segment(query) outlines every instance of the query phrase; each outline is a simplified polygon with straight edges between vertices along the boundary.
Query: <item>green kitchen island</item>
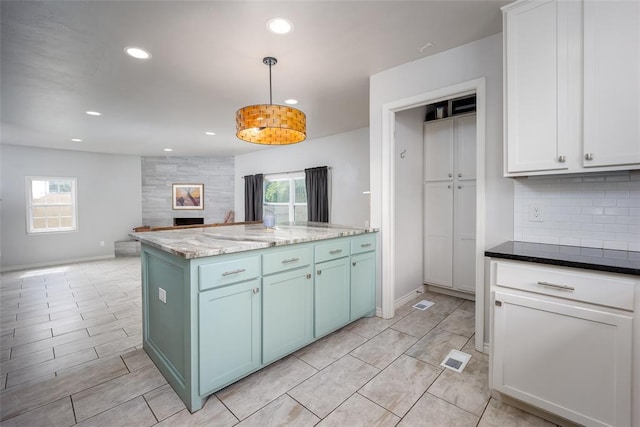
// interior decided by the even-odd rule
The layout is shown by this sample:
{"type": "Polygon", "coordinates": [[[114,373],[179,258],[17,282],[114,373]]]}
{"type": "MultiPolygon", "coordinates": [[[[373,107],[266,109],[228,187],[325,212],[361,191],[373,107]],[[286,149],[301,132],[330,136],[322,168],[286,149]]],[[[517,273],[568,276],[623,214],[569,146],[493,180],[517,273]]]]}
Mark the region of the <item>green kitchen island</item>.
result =
{"type": "Polygon", "coordinates": [[[266,228],[261,224],[251,224],[131,233],[132,237],[142,242],[142,254],[143,347],[191,412],[200,410],[209,395],[361,317],[375,315],[376,261],[376,231],[322,223],[305,223],[266,228]]]}

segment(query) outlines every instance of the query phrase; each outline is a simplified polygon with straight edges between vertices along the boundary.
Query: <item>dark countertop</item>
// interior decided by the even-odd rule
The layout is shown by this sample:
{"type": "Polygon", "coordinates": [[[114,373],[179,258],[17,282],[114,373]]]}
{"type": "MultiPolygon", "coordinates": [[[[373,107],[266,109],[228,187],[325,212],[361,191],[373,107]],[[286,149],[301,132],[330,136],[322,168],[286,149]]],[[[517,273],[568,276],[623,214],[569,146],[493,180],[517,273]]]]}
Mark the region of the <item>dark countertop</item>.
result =
{"type": "Polygon", "coordinates": [[[640,252],[592,248],[513,241],[509,241],[485,251],[485,256],[490,257],[570,267],[587,269],[640,276],[640,252]]]}

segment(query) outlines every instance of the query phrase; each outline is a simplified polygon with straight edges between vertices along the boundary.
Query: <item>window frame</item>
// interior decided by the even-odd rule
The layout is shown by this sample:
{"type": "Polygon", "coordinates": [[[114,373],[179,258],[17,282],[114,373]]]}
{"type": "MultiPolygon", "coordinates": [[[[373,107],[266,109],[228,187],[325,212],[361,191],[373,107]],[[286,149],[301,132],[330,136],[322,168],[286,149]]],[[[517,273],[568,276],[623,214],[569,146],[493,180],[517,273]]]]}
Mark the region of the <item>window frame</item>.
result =
{"type": "MultiPolygon", "coordinates": [[[[267,213],[266,209],[269,206],[288,206],[288,218],[289,222],[295,222],[295,208],[298,206],[304,206],[307,208],[307,202],[301,203],[295,201],[295,181],[301,179],[306,182],[306,176],[304,171],[299,172],[291,172],[282,174],[265,174],[263,181],[263,219],[267,213]],[[282,203],[266,202],[265,192],[269,181],[289,181],[289,203],[282,203]]],[[[305,191],[305,200],[306,198],[306,189],[305,191]]],[[[307,219],[308,217],[308,208],[307,210],[307,219]]]]}
{"type": "Polygon", "coordinates": [[[26,231],[28,235],[34,235],[76,232],[78,231],[78,204],[77,177],[47,176],[25,176],[26,203],[26,231]],[[46,181],[48,187],[50,181],[63,181],[71,183],[71,204],[65,203],[46,204],[40,205],[33,203],[33,182],[46,181]],[[39,206],[72,206],[72,227],[54,227],[42,229],[38,229],[34,228],[33,208],[39,206]]]}

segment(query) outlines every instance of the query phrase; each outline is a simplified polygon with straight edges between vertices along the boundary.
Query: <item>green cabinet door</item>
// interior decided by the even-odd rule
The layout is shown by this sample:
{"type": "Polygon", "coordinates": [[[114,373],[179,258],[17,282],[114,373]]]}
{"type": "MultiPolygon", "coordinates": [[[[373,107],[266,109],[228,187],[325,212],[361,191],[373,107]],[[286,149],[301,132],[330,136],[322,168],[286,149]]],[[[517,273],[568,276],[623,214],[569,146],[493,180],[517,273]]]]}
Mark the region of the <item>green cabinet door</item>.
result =
{"type": "Polygon", "coordinates": [[[345,325],[349,322],[350,318],[349,261],[349,257],[320,263],[315,265],[315,338],[320,337],[345,325]]]}
{"type": "Polygon", "coordinates": [[[376,282],[375,257],[375,252],[368,252],[351,256],[351,320],[371,314],[375,311],[376,298],[375,294],[376,282]]]}
{"type": "Polygon", "coordinates": [[[313,322],[313,295],[312,290],[311,267],[306,267],[263,277],[263,363],[267,364],[309,343],[313,340],[312,326],[313,322]]]}
{"type": "Polygon", "coordinates": [[[260,279],[253,280],[200,293],[199,298],[199,389],[200,395],[204,395],[243,376],[261,366],[260,349],[261,336],[260,331],[261,311],[260,288],[260,279]]]}

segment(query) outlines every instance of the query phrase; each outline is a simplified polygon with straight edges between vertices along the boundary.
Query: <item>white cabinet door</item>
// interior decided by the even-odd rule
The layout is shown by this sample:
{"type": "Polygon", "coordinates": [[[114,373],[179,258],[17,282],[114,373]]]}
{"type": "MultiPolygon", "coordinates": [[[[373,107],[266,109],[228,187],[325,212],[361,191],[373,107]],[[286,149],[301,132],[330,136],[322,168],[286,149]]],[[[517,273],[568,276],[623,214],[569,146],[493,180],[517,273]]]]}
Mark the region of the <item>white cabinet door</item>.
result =
{"type": "Polygon", "coordinates": [[[476,185],[475,181],[459,181],[454,190],[454,215],[455,219],[454,228],[454,235],[453,288],[459,290],[469,292],[475,292],[476,226],[476,185]]]}
{"type": "Polygon", "coordinates": [[[506,173],[567,169],[563,156],[567,156],[567,68],[568,64],[567,47],[567,11],[565,2],[549,0],[517,3],[514,7],[504,7],[505,103],[505,129],[506,173]]]}
{"type": "Polygon", "coordinates": [[[424,184],[424,265],[424,282],[452,288],[453,248],[453,184],[449,182],[435,182],[424,184]]]}
{"type": "Polygon", "coordinates": [[[636,164],[640,164],[640,2],[631,0],[596,1],[589,0],[584,2],[584,149],[583,166],[590,167],[636,164]]]}
{"type": "Polygon", "coordinates": [[[491,369],[492,384],[494,389],[550,412],[587,426],[631,426],[631,385],[632,317],[557,302],[551,298],[519,295],[496,290],[493,295],[492,313],[493,317],[491,369]]]}
{"type": "Polygon", "coordinates": [[[454,125],[456,162],[455,172],[456,176],[459,180],[474,180],[476,177],[476,115],[474,114],[454,119],[454,125]]]}
{"type": "Polygon", "coordinates": [[[453,152],[454,148],[454,127],[453,120],[447,119],[443,120],[433,121],[424,124],[424,181],[431,181],[451,180],[453,176],[454,158],[453,152]]]}

